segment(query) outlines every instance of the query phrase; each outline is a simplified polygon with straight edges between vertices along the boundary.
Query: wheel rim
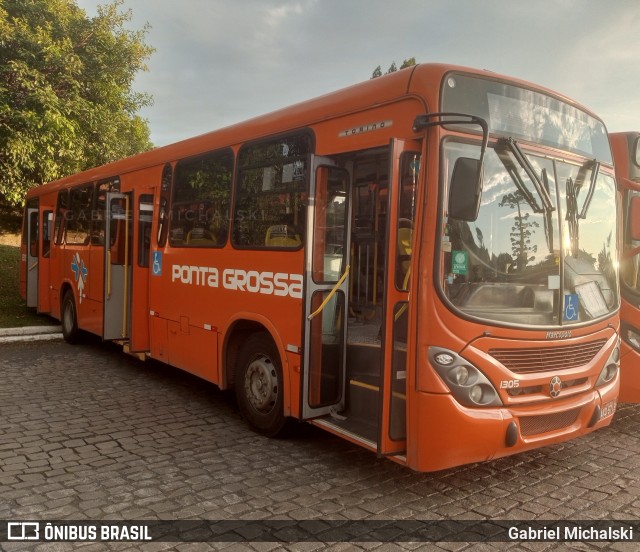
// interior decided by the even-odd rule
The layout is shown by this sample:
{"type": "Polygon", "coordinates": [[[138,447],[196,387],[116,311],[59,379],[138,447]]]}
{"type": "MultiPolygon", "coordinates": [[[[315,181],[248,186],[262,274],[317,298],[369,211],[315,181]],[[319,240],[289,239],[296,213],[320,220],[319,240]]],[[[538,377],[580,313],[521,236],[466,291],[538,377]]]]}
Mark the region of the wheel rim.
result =
{"type": "Polygon", "coordinates": [[[69,300],[65,305],[64,311],[63,322],[65,333],[69,334],[73,330],[74,320],[74,312],[73,305],[69,300]]]}
{"type": "Polygon", "coordinates": [[[271,411],[276,403],[278,392],[278,381],[276,368],[270,358],[264,355],[261,355],[251,362],[247,369],[245,380],[245,393],[249,402],[255,410],[261,413],[267,413],[271,411]]]}

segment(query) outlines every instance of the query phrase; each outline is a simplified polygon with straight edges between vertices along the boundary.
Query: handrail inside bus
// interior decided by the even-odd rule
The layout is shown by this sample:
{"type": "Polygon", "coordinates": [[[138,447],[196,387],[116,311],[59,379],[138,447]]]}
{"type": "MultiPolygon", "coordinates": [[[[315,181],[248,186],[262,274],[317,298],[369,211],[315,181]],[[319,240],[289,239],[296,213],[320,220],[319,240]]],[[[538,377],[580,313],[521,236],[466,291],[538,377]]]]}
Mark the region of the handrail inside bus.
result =
{"type": "Polygon", "coordinates": [[[312,313],[308,317],[309,321],[316,317],[326,306],[330,300],[342,284],[348,275],[350,270],[350,265],[347,265],[343,274],[330,292],[319,307],[312,313]]]}

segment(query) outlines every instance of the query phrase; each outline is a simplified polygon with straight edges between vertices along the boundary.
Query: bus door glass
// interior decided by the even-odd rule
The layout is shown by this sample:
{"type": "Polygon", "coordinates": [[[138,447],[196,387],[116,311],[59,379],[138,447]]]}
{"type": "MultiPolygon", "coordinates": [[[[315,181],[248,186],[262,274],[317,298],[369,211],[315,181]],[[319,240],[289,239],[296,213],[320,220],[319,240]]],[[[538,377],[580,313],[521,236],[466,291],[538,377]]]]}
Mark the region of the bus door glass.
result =
{"type": "Polygon", "coordinates": [[[50,282],[50,263],[51,241],[53,230],[53,211],[49,208],[41,207],[40,216],[41,224],[40,233],[41,237],[39,250],[38,289],[38,312],[42,312],[47,313],[51,311],[50,282]]]}
{"type": "Polygon", "coordinates": [[[415,219],[421,144],[417,142],[394,139],[391,144],[390,189],[389,246],[386,262],[388,278],[385,283],[386,304],[382,334],[385,361],[381,384],[380,421],[378,440],[378,453],[387,455],[400,454],[406,451],[406,414],[407,350],[409,331],[409,289],[411,278],[411,261],[413,256],[415,219]]]}
{"type": "Polygon", "coordinates": [[[345,391],[346,329],[348,298],[349,230],[349,173],[345,170],[337,167],[330,159],[314,158],[307,221],[307,248],[305,262],[305,284],[306,294],[302,418],[307,419],[343,410],[345,391]]]}
{"type": "Polygon", "coordinates": [[[105,258],[104,262],[105,270],[103,333],[103,340],[127,339],[130,335],[131,317],[130,307],[131,287],[132,229],[131,225],[132,215],[131,195],[127,193],[114,193],[108,192],[106,196],[105,237],[105,258]]]}
{"type": "Polygon", "coordinates": [[[27,270],[27,307],[37,307],[38,303],[39,257],[39,209],[37,201],[30,201],[27,205],[27,248],[26,252],[27,270]]]}

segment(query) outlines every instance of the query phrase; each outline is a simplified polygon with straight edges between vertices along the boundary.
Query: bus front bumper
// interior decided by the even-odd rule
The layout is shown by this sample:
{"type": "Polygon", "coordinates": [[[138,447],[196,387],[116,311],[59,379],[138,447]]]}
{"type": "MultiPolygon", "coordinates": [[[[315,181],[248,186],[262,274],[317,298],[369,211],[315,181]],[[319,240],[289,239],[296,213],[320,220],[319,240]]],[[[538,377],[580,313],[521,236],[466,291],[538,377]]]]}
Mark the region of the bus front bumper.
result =
{"type": "Polygon", "coordinates": [[[416,393],[417,413],[415,427],[408,427],[407,464],[417,471],[435,471],[466,464],[490,460],[569,440],[610,424],[617,405],[619,390],[619,376],[606,385],[575,396],[553,399],[534,405],[494,408],[470,408],[460,405],[450,394],[416,393]]]}

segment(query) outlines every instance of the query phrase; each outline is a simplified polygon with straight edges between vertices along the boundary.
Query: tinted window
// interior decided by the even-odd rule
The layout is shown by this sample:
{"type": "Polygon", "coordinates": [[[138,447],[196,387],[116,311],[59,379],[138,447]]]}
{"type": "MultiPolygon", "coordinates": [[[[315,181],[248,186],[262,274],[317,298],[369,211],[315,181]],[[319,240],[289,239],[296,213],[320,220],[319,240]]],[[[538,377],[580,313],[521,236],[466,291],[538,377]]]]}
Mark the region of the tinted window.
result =
{"type": "Polygon", "coordinates": [[[140,195],[139,203],[138,222],[138,265],[141,267],[149,267],[152,221],[153,223],[153,195],[149,194],[140,195]]]}
{"type": "Polygon", "coordinates": [[[167,163],[164,167],[161,179],[161,192],[157,238],[158,246],[162,248],[166,245],[168,231],[169,211],[169,201],[173,176],[173,170],[171,164],[167,163]]]}
{"type": "Polygon", "coordinates": [[[59,246],[63,241],[66,224],[67,215],[69,208],[69,199],[68,190],[63,190],[58,193],[55,222],[55,228],[54,232],[55,240],[55,244],[59,246]]]}
{"type": "Polygon", "coordinates": [[[233,166],[233,155],[231,151],[210,153],[196,158],[178,161],[175,171],[170,244],[174,246],[212,247],[223,246],[226,242],[229,225],[229,212],[233,166]]]}
{"type": "Polygon", "coordinates": [[[81,187],[73,188],[70,192],[70,211],[67,217],[67,227],[65,235],[65,241],[69,244],[76,244],[85,245],[89,244],[89,239],[92,216],[91,210],[93,199],[93,185],[86,185],[81,187]]]}
{"type": "Polygon", "coordinates": [[[98,183],[96,193],[96,201],[95,208],[92,214],[92,220],[93,226],[92,230],[91,243],[95,245],[99,245],[103,246],[105,241],[105,228],[106,206],[106,196],[107,192],[118,192],[120,189],[120,182],[118,178],[114,178],[108,180],[102,181],[98,183]]]}
{"type": "Polygon", "coordinates": [[[311,137],[307,134],[299,134],[248,146],[242,149],[239,155],[239,180],[237,185],[234,215],[233,244],[241,247],[262,248],[268,247],[298,249],[303,243],[305,223],[305,213],[307,194],[308,154],[312,152],[311,137]]]}

